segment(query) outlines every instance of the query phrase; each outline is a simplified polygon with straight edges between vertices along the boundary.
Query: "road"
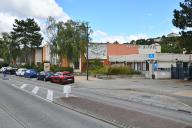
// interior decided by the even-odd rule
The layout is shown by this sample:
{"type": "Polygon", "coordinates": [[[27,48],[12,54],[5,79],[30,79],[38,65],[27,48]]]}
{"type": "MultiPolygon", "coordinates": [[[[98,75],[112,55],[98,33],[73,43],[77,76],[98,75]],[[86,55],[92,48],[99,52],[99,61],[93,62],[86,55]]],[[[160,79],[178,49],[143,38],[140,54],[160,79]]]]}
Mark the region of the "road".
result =
{"type": "MultiPolygon", "coordinates": [[[[0,128],[113,128],[114,126],[108,124],[90,117],[81,114],[52,103],[47,100],[42,100],[44,99],[40,98],[19,89],[15,86],[11,86],[11,80],[2,80],[1,78],[0,83],[0,128]]],[[[16,81],[15,84],[17,83],[16,81]]]]}
{"type": "MultiPolygon", "coordinates": [[[[119,97],[116,93],[115,95],[112,88],[112,90],[105,88],[105,87],[110,85],[105,86],[100,83],[105,82],[103,81],[95,81],[95,85],[99,85],[96,87],[93,86],[88,84],[93,84],[93,81],[88,81],[90,82],[85,82],[83,86],[81,86],[79,82],[78,82],[73,85],[72,92],[72,96],[82,97],[83,98],[88,99],[113,106],[122,108],[124,109],[133,111],[140,112],[144,114],[150,115],[163,119],[170,120],[174,122],[179,123],[190,125],[192,125],[192,114],[191,114],[184,112],[176,111],[164,108],[158,107],[153,106],[137,102],[132,102],[126,99],[127,97],[123,95],[123,97],[119,97]]],[[[43,108],[43,112],[44,111],[46,111],[46,107],[55,106],[55,109],[51,109],[52,113],[51,115],[55,115],[60,114],[62,113],[58,112],[60,109],[64,109],[59,106],[52,104],[54,103],[48,103],[53,101],[55,101],[54,100],[64,96],[62,92],[63,90],[63,85],[60,85],[48,82],[40,81],[35,80],[37,79],[30,79],[22,78],[14,76],[10,76],[10,80],[0,80],[3,84],[2,86],[7,89],[4,90],[13,90],[11,94],[3,91],[2,94],[0,91],[0,96],[4,94],[8,96],[2,96],[4,97],[16,97],[13,99],[16,103],[20,102],[21,105],[23,101],[28,102],[24,104],[27,105],[31,105],[30,103],[33,103],[32,107],[37,107],[33,105],[39,104],[39,109],[43,108]],[[14,91],[18,92],[22,94],[22,96],[13,96],[14,91]],[[30,101],[29,103],[27,98],[27,97],[31,99],[39,101],[36,103],[34,103],[29,100],[30,101]],[[17,97],[21,97],[21,101],[17,101],[17,97]],[[53,110],[57,111],[56,112],[55,114],[53,110]],[[39,102],[44,102],[42,103],[38,104],[40,103],[39,102]],[[44,109],[45,106],[45,110],[44,109]]],[[[98,120],[85,116],[82,117],[96,121],[96,125],[97,124],[98,120]]],[[[100,121],[99,121],[102,124],[98,126],[108,127],[108,125],[100,121]]],[[[112,80],[110,86],[111,88],[113,83],[116,84],[112,80]]],[[[122,89],[120,89],[120,93],[122,93],[122,89]]],[[[192,99],[187,99],[188,102],[192,99]]],[[[71,111],[67,109],[66,109],[66,111],[70,111],[69,114],[71,111]]],[[[4,103],[8,102],[6,99],[4,103]]],[[[81,114],[76,113],[77,115],[81,115],[82,116],[81,114]]],[[[82,125],[78,125],[79,128],[82,125]]],[[[44,118],[40,116],[39,116],[37,117],[44,118]]],[[[57,119],[56,117],[52,120],[57,119]]],[[[74,121],[77,122],[73,124],[75,124],[79,121],[74,121]]],[[[9,106],[13,106],[15,105],[11,105],[9,106]]],[[[86,127],[88,126],[86,123],[86,127]]],[[[120,84],[119,87],[121,87],[120,84]]],[[[12,104],[11,101],[10,104],[12,104]]],[[[90,121],[85,121],[88,122],[90,121]]]]}

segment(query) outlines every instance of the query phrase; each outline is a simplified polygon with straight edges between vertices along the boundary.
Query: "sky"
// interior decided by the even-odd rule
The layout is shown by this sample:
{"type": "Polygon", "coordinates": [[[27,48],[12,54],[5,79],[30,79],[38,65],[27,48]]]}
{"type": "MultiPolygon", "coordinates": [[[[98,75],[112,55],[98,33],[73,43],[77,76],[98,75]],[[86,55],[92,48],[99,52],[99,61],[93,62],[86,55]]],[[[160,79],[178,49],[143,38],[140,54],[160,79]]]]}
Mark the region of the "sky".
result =
{"type": "Polygon", "coordinates": [[[45,27],[45,21],[48,16],[51,16],[58,20],[66,21],[70,19],[78,21],[84,21],[88,22],[93,32],[91,35],[92,39],[92,42],[100,42],[104,43],[117,41],[121,43],[130,42],[131,40],[135,40],[143,38],[153,38],[162,36],[168,34],[172,32],[178,33],[179,29],[175,28],[172,24],[173,14],[173,9],[179,9],[179,2],[183,2],[183,0],[0,0],[0,32],[7,32],[11,31],[13,22],[15,18],[19,19],[23,19],[31,17],[34,17],[37,22],[41,27],[43,35],[45,27]]]}

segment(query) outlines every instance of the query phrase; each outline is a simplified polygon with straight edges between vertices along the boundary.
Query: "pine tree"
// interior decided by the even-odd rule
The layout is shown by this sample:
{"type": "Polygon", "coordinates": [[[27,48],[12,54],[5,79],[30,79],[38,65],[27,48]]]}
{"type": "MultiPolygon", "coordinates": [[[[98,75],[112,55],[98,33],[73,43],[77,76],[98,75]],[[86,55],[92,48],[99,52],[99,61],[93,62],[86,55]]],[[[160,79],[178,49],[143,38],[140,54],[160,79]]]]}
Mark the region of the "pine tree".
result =
{"type": "Polygon", "coordinates": [[[29,62],[31,66],[32,62],[32,56],[34,52],[34,48],[36,48],[40,46],[43,39],[43,38],[40,33],[40,28],[37,23],[36,23],[34,19],[29,18],[25,20],[19,20],[15,19],[15,24],[13,24],[13,31],[11,32],[11,36],[14,41],[18,43],[23,47],[23,51],[25,55],[25,57],[26,63],[29,57],[29,62]]]}

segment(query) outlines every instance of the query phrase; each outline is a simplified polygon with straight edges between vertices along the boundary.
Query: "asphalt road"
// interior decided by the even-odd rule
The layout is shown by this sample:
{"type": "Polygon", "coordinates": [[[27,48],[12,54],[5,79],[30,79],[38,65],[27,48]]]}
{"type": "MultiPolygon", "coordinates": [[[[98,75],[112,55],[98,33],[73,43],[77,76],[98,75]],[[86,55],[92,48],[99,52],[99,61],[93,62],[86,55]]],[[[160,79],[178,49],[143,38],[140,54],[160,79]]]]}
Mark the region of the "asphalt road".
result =
{"type": "MultiPolygon", "coordinates": [[[[21,91],[23,90],[16,87],[18,86],[13,86],[11,85],[11,81],[7,80],[4,80],[0,79],[0,128],[111,128],[115,127],[111,125],[101,121],[81,114],[54,104],[48,100],[43,100],[43,98],[40,98],[26,92],[27,91],[21,91]]],[[[17,82],[14,83],[17,84],[17,82]]]]}
{"type": "MultiPolygon", "coordinates": [[[[66,110],[65,109],[51,103],[48,102],[64,96],[62,92],[63,90],[63,85],[60,85],[48,82],[40,81],[38,81],[35,79],[22,78],[14,76],[10,76],[10,80],[0,80],[0,85],[3,84],[0,90],[0,98],[1,96],[4,92],[5,97],[9,97],[13,98],[10,103],[11,104],[10,107],[13,106],[19,102],[22,104],[23,101],[31,111],[31,106],[34,107],[38,114],[42,112],[47,113],[46,110],[50,111],[50,106],[52,112],[49,117],[56,115],[54,116],[59,116],[59,119],[61,119],[60,114],[63,113],[58,110],[66,110]],[[19,92],[20,96],[15,95],[14,92],[19,92]],[[7,93],[8,90],[12,90],[12,93],[7,93]],[[32,103],[35,101],[31,101],[32,99],[38,102],[36,103],[32,103]],[[55,106],[55,109],[52,110],[52,106],[55,106]],[[30,100],[26,99],[24,98],[30,98],[30,100]],[[40,106],[36,107],[36,104],[38,105],[40,106]],[[54,110],[57,112],[55,113],[54,114],[54,110]],[[17,101],[17,100],[21,100],[21,101],[17,101]],[[40,112],[37,110],[41,110],[40,112]],[[2,90],[3,92],[1,93],[2,90]],[[43,112],[42,110],[43,107],[43,112]]],[[[72,89],[72,95],[73,95],[85,98],[102,103],[106,103],[106,104],[126,109],[140,112],[145,114],[149,114],[157,117],[166,119],[185,124],[187,124],[191,125],[192,119],[192,114],[188,114],[188,113],[166,109],[152,106],[141,103],[131,102],[125,99],[123,99],[116,97],[112,97],[106,93],[102,93],[90,88],[84,87],[79,86],[76,82],[72,89]]],[[[100,121],[98,121],[89,117],[81,115],[82,117],[96,121],[97,126],[94,127],[107,127],[109,126],[108,125],[100,121]],[[97,123],[101,123],[99,126],[97,123]]],[[[74,126],[70,126],[73,127],[77,127],[75,126],[81,127],[81,119],[78,124],[78,121],[75,121],[74,126]]],[[[43,116],[38,115],[39,118],[47,121],[50,123],[49,119],[45,116],[45,120],[43,116]]],[[[57,122],[57,118],[53,118],[53,122],[57,122]]],[[[93,127],[95,126],[87,125],[86,123],[86,127],[91,127],[95,128],[93,127]]],[[[4,100],[4,102],[2,102],[3,103],[9,102],[8,100],[4,100]]],[[[70,112],[75,113],[69,110],[67,108],[66,111],[70,112]]],[[[35,113],[33,109],[32,111],[32,116],[34,112],[35,113]]],[[[1,105],[1,102],[2,98],[1,97],[0,104],[1,105]]],[[[24,110],[28,113],[27,110],[23,109],[24,110]]],[[[61,121],[63,125],[65,123],[61,121]]],[[[64,117],[63,119],[67,118],[68,117],[64,117]]],[[[76,113],[77,115],[81,114],[76,113]]],[[[71,121],[67,121],[67,123],[69,122],[71,121]]],[[[88,122],[90,121],[86,121],[84,122],[88,122]]],[[[6,127],[4,128],[8,128],[10,127],[6,127]]],[[[28,119],[27,122],[29,122],[28,119]]],[[[26,118],[25,116],[24,119],[26,118]]],[[[93,124],[95,123],[90,123],[93,124]]],[[[66,126],[67,127],[70,125],[66,126]]]]}

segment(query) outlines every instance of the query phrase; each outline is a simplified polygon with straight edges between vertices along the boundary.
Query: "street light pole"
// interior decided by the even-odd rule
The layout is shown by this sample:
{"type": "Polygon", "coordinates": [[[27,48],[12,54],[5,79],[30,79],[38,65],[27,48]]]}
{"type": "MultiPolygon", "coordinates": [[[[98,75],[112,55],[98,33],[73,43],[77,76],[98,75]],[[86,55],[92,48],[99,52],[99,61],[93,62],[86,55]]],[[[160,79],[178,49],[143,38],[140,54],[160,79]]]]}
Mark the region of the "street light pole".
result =
{"type": "MultiPolygon", "coordinates": [[[[89,55],[88,51],[89,47],[88,49],[89,43],[89,28],[90,28],[88,24],[88,23],[85,24],[85,28],[86,30],[85,31],[86,41],[87,45],[86,43],[86,78],[88,81],[89,77],[89,69],[88,71],[89,65],[89,58],[88,53],[89,55]]],[[[79,28],[83,27],[84,27],[84,26],[80,25],[82,26],[75,26],[77,27],[81,27],[79,28]]]]}
{"type": "Polygon", "coordinates": [[[86,60],[86,76],[88,81],[89,77],[88,79],[89,75],[89,62],[88,51],[89,37],[89,27],[87,22],[86,30],[87,34],[86,32],[87,36],[87,46],[86,51],[87,49],[86,53],[87,51],[86,56],[87,59],[86,60]]]}

